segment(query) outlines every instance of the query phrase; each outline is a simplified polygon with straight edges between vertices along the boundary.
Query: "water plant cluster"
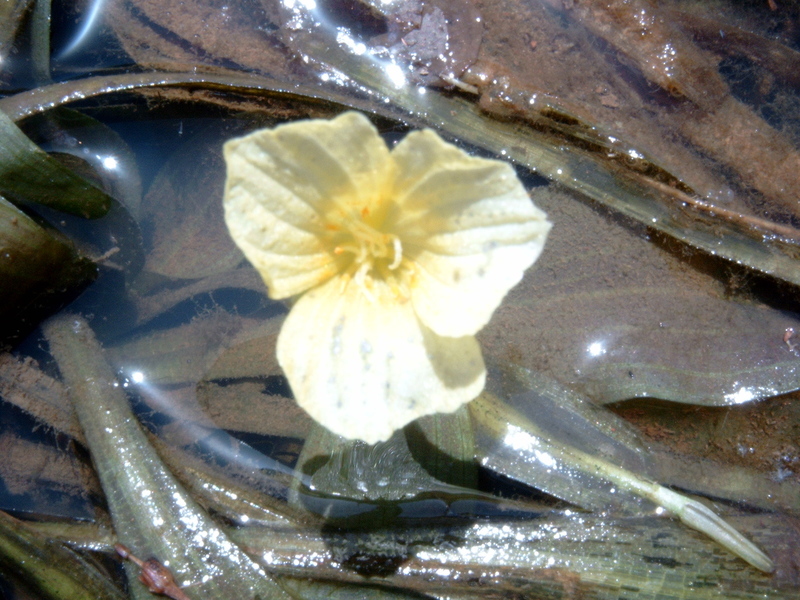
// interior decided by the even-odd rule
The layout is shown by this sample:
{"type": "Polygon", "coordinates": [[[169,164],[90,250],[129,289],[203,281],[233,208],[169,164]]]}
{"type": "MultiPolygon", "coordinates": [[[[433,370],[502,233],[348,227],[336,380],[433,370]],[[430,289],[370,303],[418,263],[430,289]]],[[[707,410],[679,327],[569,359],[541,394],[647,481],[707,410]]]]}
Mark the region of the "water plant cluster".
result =
{"type": "Polygon", "coordinates": [[[0,535],[0,596],[55,598],[313,598],[476,598],[795,598],[800,497],[797,400],[800,262],[797,8],[782,3],[625,2],[377,0],[236,3],[133,0],[72,7],[35,0],[13,0],[0,7],[0,535]],[[411,180],[424,171],[437,200],[453,198],[437,212],[411,180]],[[396,205],[359,196],[365,189],[388,189],[409,199],[396,205]],[[338,196],[340,184],[379,173],[381,180],[338,196]],[[322,198],[358,197],[355,205],[296,205],[322,198]],[[255,140],[233,174],[235,140],[255,140]],[[355,333],[336,327],[353,313],[362,319],[355,333]]]}

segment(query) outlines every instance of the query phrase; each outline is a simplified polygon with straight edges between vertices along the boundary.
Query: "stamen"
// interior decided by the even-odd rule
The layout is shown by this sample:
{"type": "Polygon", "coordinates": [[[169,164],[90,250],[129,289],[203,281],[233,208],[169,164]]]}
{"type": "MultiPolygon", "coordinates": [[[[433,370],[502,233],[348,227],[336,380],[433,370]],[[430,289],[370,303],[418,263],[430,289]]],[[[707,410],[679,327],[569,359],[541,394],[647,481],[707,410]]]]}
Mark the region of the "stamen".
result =
{"type": "Polygon", "coordinates": [[[348,243],[335,246],[333,250],[334,254],[339,255],[344,253],[349,252],[353,254],[357,257],[363,254],[364,250],[363,244],[360,243],[357,245],[353,243],[348,243]]]}
{"type": "Polygon", "coordinates": [[[402,261],[402,245],[400,239],[396,235],[392,235],[392,240],[394,253],[394,257],[392,263],[388,266],[389,270],[394,270],[399,267],[402,261]]]}
{"type": "Polygon", "coordinates": [[[371,267],[370,263],[364,262],[357,270],[353,279],[358,286],[359,286],[370,303],[375,303],[376,299],[373,293],[369,289],[367,283],[369,280],[367,274],[371,267]]]}
{"type": "Polygon", "coordinates": [[[334,246],[333,254],[353,253],[353,260],[344,275],[352,278],[353,282],[361,289],[370,302],[376,302],[377,299],[372,288],[374,274],[387,282],[397,297],[406,300],[409,293],[399,284],[392,271],[396,271],[403,263],[403,250],[401,241],[397,235],[380,232],[357,217],[345,221],[340,228],[337,224],[337,229],[344,229],[352,236],[351,240],[334,246]],[[391,263],[387,263],[391,255],[391,263]]]}

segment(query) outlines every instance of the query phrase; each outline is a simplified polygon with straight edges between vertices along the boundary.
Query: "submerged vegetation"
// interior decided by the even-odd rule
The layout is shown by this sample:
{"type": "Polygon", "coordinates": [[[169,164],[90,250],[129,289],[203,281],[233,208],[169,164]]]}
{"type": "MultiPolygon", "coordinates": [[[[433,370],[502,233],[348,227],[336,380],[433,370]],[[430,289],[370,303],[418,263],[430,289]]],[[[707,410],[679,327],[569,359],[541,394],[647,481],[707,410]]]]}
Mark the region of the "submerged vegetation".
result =
{"type": "MultiPolygon", "coordinates": [[[[0,10],[0,566],[4,596],[182,598],[792,598],[796,595],[800,546],[800,101],[795,66],[800,12],[788,3],[355,0],[221,4],[146,0],[107,3],[100,13],[35,0],[10,1],[0,10]],[[439,393],[413,413],[377,425],[366,404],[361,439],[346,440],[316,425],[293,401],[320,403],[317,392],[298,392],[297,376],[315,363],[304,356],[330,342],[305,315],[322,280],[281,288],[275,265],[264,279],[240,232],[258,224],[250,215],[226,230],[223,143],[265,127],[294,132],[298,119],[332,119],[356,138],[343,161],[400,155],[434,169],[425,149],[518,182],[504,162],[514,162],[525,189],[515,182],[511,195],[534,224],[522,236],[480,231],[528,249],[496,285],[457,288],[441,306],[414,302],[414,318],[438,336],[467,336],[482,384],[447,405],[439,393]],[[292,307],[275,300],[309,289],[292,307]],[[540,206],[555,225],[542,252],[546,226],[540,206]]],[[[337,271],[371,294],[406,294],[408,261],[418,260],[412,233],[344,223],[351,238],[325,237],[337,271]]],[[[408,367],[390,380],[429,389],[431,380],[450,382],[453,366],[420,341],[433,378],[408,367]]],[[[368,326],[373,348],[388,342],[379,333],[407,321],[375,316],[368,326]]],[[[364,381],[363,372],[341,376],[337,389],[346,405],[364,381]]],[[[478,193],[482,184],[461,173],[445,182],[478,193]]],[[[299,163],[331,174],[297,143],[299,163]]],[[[337,412],[332,430],[350,436],[352,424],[337,412]]]]}

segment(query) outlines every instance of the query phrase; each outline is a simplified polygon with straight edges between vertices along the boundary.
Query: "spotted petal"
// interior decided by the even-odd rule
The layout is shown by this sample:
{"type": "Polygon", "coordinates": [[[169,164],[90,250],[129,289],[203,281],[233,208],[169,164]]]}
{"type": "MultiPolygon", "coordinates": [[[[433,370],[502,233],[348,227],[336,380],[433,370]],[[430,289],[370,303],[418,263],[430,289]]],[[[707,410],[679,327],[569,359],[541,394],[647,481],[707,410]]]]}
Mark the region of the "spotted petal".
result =
{"type": "Polygon", "coordinates": [[[382,194],[391,166],[387,147],[370,122],[360,113],[348,112],[335,119],[298,121],[271,129],[264,129],[226,143],[224,149],[227,166],[227,178],[224,199],[225,219],[234,240],[264,279],[272,298],[283,298],[300,293],[327,280],[340,270],[341,264],[330,243],[329,218],[334,211],[361,210],[374,206],[382,194]]]}
{"type": "Polygon", "coordinates": [[[550,225],[544,213],[533,205],[511,166],[504,162],[470,156],[444,141],[431,130],[410,133],[391,153],[395,164],[394,197],[397,204],[396,221],[391,226],[403,242],[404,254],[414,264],[410,280],[413,305],[421,321],[441,336],[460,336],[474,334],[487,323],[509,289],[519,282],[524,272],[541,253],[550,225]]]}
{"type": "Polygon", "coordinates": [[[362,284],[342,275],[303,295],[292,309],[283,326],[278,340],[277,355],[298,403],[317,421],[338,435],[373,443],[387,439],[394,431],[420,416],[440,412],[451,412],[479,394],[485,384],[485,369],[478,344],[473,337],[447,338],[438,336],[418,320],[410,302],[399,299],[394,291],[379,280],[373,280],[366,295],[362,284]]]}

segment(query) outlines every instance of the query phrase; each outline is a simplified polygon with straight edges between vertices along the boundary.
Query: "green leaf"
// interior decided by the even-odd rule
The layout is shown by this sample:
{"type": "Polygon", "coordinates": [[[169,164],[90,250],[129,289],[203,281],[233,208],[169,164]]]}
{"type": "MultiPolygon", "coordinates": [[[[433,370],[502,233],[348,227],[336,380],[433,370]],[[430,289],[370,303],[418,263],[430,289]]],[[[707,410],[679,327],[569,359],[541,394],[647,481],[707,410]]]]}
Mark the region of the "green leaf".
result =
{"type": "Polygon", "coordinates": [[[44,152],[25,135],[4,112],[0,112],[0,191],[19,201],[38,203],[66,212],[88,218],[96,218],[104,215],[110,208],[112,198],[85,179],[77,175],[44,152]]]}
{"type": "Polygon", "coordinates": [[[125,595],[109,581],[107,577],[87,561],[71,550],[51,540],[4,512],[0,511],[0,565],[3,569],[3,574],[15,574],[30,587],[37,592],[37,596],[46,600],[124,600],[125,595]]]}
{"type": "Polygon", "coordinates": [[[81,256],[70,242],[54,230],[47,230],[6,200],[0,196],[0,314],[4,315],[0,328],[0,339],[18,336],[34,327],[39,320],[57,308],[84,286],[96,278],[96,266],[89,260],[81,256]]]}
{"type": "Polygon", "coordinates": [[[60,158],[68,154],[77,158],[84,165],[83,172],[77,172],[96,186],[100,186],[121,203],[134,219],[139,219],[142,199],[142,186],[139,167],[135,155],[125,140],[111,127],[84,113],[65,107],[57,107],[42,113],[30,116],[20,122],[21,129],[31,140],[51,153],[58,153],[60,158]]]}
{"type": "MultiPolygon", "coordinates": [[[[195,502],[162,463],[146,439],[89,326],[82,318],[66,314],[48,321],[44,327],[51,351],[67,384],[105,493],[119,540],[139,556],[154,556],[163,562],[169,562],[169,567],[176,579],[190,598],[229,600],[235,598],[290,599],[289,595],[241,551],[195,502]]],[[[135,569],[131,567],[128,571],[136,598],[147,598],[147,591],[134,579],[135,569]]]]}

